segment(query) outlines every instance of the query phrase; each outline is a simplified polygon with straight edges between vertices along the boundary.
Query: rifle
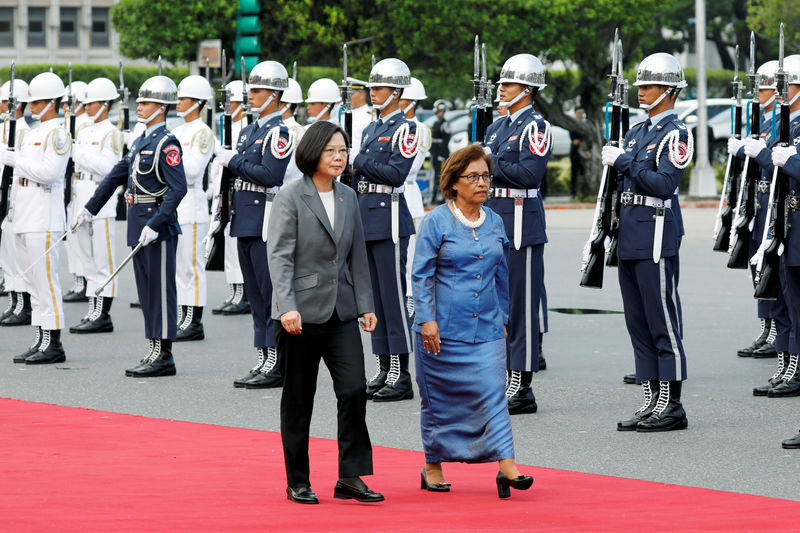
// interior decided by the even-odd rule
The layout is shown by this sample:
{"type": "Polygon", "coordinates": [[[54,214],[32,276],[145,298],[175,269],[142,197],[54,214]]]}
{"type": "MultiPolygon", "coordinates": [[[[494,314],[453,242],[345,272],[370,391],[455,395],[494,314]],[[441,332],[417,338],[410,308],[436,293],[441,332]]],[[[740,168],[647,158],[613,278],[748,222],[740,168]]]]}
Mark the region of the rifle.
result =
{"type": "MultiPolygon", "coordinates": [[[[762,243],[753,259],[756,263],[756,270],[754,280],[756,285],[754,297],[759,299],[774,300],[778,299],[781,290],[779,281],[780,257],[785,239],[787,214],[785,204],[788,185],[788,176],[782,171],[781,167],[775,166],[771,182],[768,209],[766,215],[762,243]],[[772,239],[769,239],[770,228],[772,232],[772,239]]],[[[780,105],[780,134],[778,146],[784,147],[791,146],[790,135],[790,111],[787,74],[784,70],[784,26],[782,22],[780,28],[779,53],[779,65],[776,74],[776,85],[782,99],[775,105],[780,105]]]]}
{"type": "MultiPolygon", "coordinates": [[[[7,131],[8,135],[7,140],[7,148],[10,152],[15,150],[16,134],[16,103],[14,95],[15,73],[15,61],[12,60],[8,102],[8,108],[6,122],[7,131]]],[[[9,209],[9,202],[10,188],[12,183],[14,167],[5,164],[0,181],[0,224],[5,218],[9,209]]],[[[2,232],[0,232],[0,239],[2,236],[2,232]]]]}
{"type": "MultiPolygon", "coordinates": [[[[119,62],[119,91],[120,96],[119,109],[119,118],[117,127],[125,134],[130,133],[130,117],[128,104],[129,98],[129,89],[125,86],[124,79],[124,70],[122,61],[119,62]]],[[[124,189],[117,194],[117,220],[123,221],[127,220],[127,204],[124,199],[124,189]]],[[[122,153],[124,158],[129,152],[127,143],[123,142],[122,153]]]]}
{"type": "Polygon", "coordinates": [[[244,56],[241,59],[241,71],[243,100],[242,103],[243,111],[243,115],[246,121],[246,125],[251,125],[254,121],[254,119],[249,102],[249,93],[247,87],[247,83],[245,69],[245,65],[244,56]]]}
{"type": "MultiPolygon", "coordinates": [[[[65,126],[67,126],[70,138],[70,142],[74,144],[75,138],[75,132],[76,124],[74,110],[74,96],[72,90],[72,67],[70,62],[68,68],[68,80],[69,82],[67,96],[67,105],[68,109],[65,112],[65,126]]],[[[72,153],[70,153],[65,173],[64,200],[65,210],[71,201],[72,185],[72,178],[74,171],[74,162],[72,158],[72,153]]]]}
{"type": "MultiPolygon", "coordinates": [[[[353,132],[352,119],[352,100],[353,90],[348,79],[348,68],[347,45],[346,42],[343,46],[343,60],[342,83],[341,87],[342,95],[342,107],[343,123],[346,134],[348,153],[352,148],[352,136],[353,132]]],[[[340,178],[341,182],[349,186],[352,186],[352,170],[348,164],[345,171],[340,178]]]]}
{"type": "MultiPolygon", "coordinates": [[[[755,197],[754,184],[760,176],[760,171],[757,163],[751,161],[751,157],[746,157],[738,191],[737,201],[728,250],[730,256],[727,264],[727,268],[740,269],[746,269],[749,263],[748,250],[750,235],[750,223],[754,216],[754,207],[755,197]]],[[[755,68],[755,35],[751,31],[750,54],[751,60],[750,69],[748,74],[752,99],[751,104],[751,123],[750,137],[756,139],[760,138],[760,116],[759,83],[755,68]]]]}
{"type": "MultiPolygon", "coordinates": [[[[618,138],[614,137],[613,107],[612,112],[611,140],[618,140],[617,146],[620,146],[629,128],[629,107],[627,103],[628,89],[628,82],[623,78],[622,57],[622,46],[621,39],[617,39],[617,56],[616,63],[617,71],[616,80],[612,79],[612,95],[618,93],[615,98],[620,102],[620,130],[618,138]]],[[[621,202],[617,193],[618,171],[614,169],[609,171],[609,190],[612,197],[612,203],[613,207],[609,232],[610,240],[606,257],[606,265],[612,267],[618,266],[618,237],[619,219],[621,212],[621,202]]],[[[615,39],[617,36],[617,31],[615,31],[615,39]]]]}
{"type": "MultiPolygon", "coordinates": [[[[224,231],[229,221],[230,188],[232,184],[232,175],[230,169],[223,167],[218,191],[215,199],[216,203],[216,208],[210,230],[210,238],[205,250],[206,264],[206,270],[219,271],[224,270],[224,250],[225,240],[224,231]]],[[[221,137],[223,148],[232,149],[232,130],[231,97],[226,87],[227,64],[224,49],[221,62],[222,74],[220,93],[220,102],[223,112],[221,137]]]]}
{"type": "MultiPolygon", "coordinates": [[[[211,129],[213,135],[214,127],[213,113],[214,114],[213,102],[206,102],[204,108],[205,114],[205,122],[209,129],[211,129]]],[[[211,79],[209,61],[208,56],[205,56],[205,65],[204,70],[205,78],[211,86],[211,79]]],[[[209,180],[209,166],[207,165],[204,171],[202,185],[204,190],[208,188],[209,180]]]]}
{"type": "MultiPolygon", "coordinates": [[[[714,251],[727,251],[730,244],[731,227],[733,218],[733,210],[734,202],[737,197],[737,188],[740,171],[739,165],[732,154],[729,154],[726,167],[714,232],[714,251]]],[[[735,49],[735,74],[733,82],[733,109],[734,115],[732,125],[732,134],[737,139],[741,138],[742,120],[742,89],[743,85],[738,79],[738,67],[739,49],[738,44],[735,49]]]]}
{"type": "Polygon", "coordinates": [[[158,56],[157,65],[157,75],[160,76],[162,75],[162,59],[161,55],[158,56]]]}
{"type": "Polygon", "coordinates": [[[485,135],[485,129],[483,126],[485,122],[485,108],[484,87],[486,82],[485,73],[485,54],[484,57],[484,75],[482,79],[481,74],[481,49],[478,35],[475,35],[474,48],[473,91],[472,122],[471,135],[471,142],[483,142],[485,135]]]}
{"type": "MultiPolygon", "coordinates": [[[[606,252],[606,241],[611,235],[611,218],[613,206],[613,202],[617,195],[616,187],[617,177],[617,170],[612,166],[605,165],[603,169],[590,236],[584,248],[581,270],[583,274],[579,286],[591,288],[602,288],[604,269],[604,260],[606,252]]],[[[617,32],[615,37],[612,61],[611,86],[612,110],[611,129],[607,145],[614,146],[619,146],[621,122],[621,112],[624,84],[620,83],[622,76],[622,71],[619,59],[619,41],[617,32]]]]}

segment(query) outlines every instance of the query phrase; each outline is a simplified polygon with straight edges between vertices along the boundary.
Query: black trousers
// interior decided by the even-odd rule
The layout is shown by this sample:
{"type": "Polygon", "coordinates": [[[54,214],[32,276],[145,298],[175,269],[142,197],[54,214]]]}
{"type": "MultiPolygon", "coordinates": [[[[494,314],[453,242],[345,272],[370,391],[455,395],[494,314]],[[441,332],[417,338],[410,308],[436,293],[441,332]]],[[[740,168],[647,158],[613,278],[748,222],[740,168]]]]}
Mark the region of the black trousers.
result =
{"type": "Polygon", "coordinates": [[[373,474],[371,444],[366,424],[366,386],[362,344],[356,318],[341,322],[335,312],[325,324],[303,324],[303,332],[298,335],[289,335],[278,320],[274,321],[274,325],[284,382],[280,409],[281,431],[288,487],[310,486],[310,470],[308,453],[309,435],[320,357],[324,361],[331,375],[337,400],[339,459],[339,478],[373,474]]]}

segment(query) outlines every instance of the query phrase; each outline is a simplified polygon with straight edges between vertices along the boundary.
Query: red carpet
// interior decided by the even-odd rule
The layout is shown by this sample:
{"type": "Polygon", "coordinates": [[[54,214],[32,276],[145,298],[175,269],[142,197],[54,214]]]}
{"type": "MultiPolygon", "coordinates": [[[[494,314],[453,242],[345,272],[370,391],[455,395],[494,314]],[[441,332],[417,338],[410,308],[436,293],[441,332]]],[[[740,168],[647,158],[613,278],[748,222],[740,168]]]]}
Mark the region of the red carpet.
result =
{"type": "Polygon", "coordinates": [[[336,442],[320,439],[311,441],[312,485],[322,501],[318,506],[303,506],[284,499],[285,480],[279,434],[268,432],[148,418],[11,400],[0,398],[0,531],[212,531],[245,530],[276,531],[489,531],[547,529],[592,530],[629,530],[642,527],[671,530],[762,530],[766,522],[775,530],[793,530],[800,510],[799,502],[535,467],[522,469],[535,477],[534,487],[526,492],[514,491],[510,500],[499,501],[494,488],[495,465],[445,465],[454,490],[447,495],[419,491],[419,471],[424,459],[420,452],[383,448],[373,450],[377,474],[365,480],[388,498],[383,504],[363,504],[331,498],[336,476],[336,442]],[[644,511],[665,521],[647,526],[640,512],[644,511]]]}

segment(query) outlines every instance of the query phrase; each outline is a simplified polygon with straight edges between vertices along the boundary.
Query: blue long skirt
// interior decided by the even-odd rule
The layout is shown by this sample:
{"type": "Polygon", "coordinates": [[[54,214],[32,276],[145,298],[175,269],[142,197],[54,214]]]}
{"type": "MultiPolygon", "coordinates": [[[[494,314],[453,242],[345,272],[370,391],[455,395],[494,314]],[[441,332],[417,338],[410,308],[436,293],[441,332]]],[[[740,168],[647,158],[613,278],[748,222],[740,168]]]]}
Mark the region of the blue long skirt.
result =
{"type": "Polygon", "coordinates": [[[480,463],[497,461],[514,457],[513,441],[505,391],[506,368],[505,339],[476,344],[441,339],[441,352],[435,355],[425,351],[421,334],[416,332],[415,345],[416,377],[421,399],[421,432],[427,463],[454,462],[480,463]]]}

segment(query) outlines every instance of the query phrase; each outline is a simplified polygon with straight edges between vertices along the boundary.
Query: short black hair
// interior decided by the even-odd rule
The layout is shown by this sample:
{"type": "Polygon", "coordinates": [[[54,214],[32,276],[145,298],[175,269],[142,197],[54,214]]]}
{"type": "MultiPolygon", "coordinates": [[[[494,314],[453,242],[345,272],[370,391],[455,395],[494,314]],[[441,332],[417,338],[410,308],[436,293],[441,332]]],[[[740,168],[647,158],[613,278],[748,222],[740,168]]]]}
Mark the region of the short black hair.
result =
{"type": "Polygon", "coordinates": [[[345,131],[339,126],[327,121],[319,121],[313,123],[304,134],[295,151],[295,159],[298,169],[308,176],[312,176],[316,171],[322,152],[336,132],[341,133],[345,140],[345,143],[349,146],[349,138],[345,131]]]}

